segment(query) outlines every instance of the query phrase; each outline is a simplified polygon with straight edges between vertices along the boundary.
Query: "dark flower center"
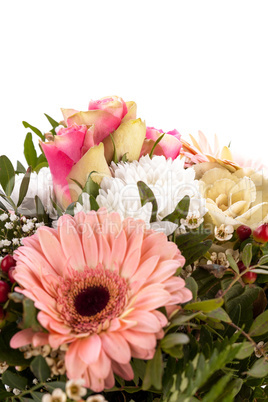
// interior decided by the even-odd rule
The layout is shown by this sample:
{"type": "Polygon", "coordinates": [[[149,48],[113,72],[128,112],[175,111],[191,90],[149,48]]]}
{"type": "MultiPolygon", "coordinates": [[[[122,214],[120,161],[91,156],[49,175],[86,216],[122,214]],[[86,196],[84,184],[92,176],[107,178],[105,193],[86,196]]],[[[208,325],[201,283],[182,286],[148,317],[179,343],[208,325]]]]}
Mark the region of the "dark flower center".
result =
{"type": "Polygon", "coordinates": [[[106,287],[100,286],[95,286],[93,287],[89,287],[77,295],[74,301],[74,305],[78,313],[82,316],[86,316],[90,317],[95,315],[104,309],[108,303],[110,298],[110,294],[106,287]]]}

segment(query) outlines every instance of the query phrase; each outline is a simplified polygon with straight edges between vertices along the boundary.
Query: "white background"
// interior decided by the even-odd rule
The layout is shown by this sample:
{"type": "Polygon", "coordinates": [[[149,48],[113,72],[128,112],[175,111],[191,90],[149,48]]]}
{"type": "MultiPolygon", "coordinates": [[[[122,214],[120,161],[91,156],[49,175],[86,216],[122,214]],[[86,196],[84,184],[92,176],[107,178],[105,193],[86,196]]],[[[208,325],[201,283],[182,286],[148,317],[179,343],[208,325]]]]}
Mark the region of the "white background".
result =
{"type": "Polygon", "coordinates": [[[110,0],[40,1],[15,0],[2,2],[0,13],[1,54],[0,95],[1,135],[0,154],[6,154],[14,161],[18,158],[23,161],[22,152],[26,131],[20,121],[25,120],[45,131],[50,127],[42,113],[47,113],[57,120],[61,120],[60,107],[87,110],[88,100],[110,95],[120,95],[126,100],[135,100],[138,105],[138,117],[145,119],[147,124],[168,131],[176,127],[182,135],[192,134],[196,135],[199,128],[210,137],[216,132],[225,146],[231,141],[235,150],[252,157],[266,159],[268,142],[268,45],[268,1],[203,0],[193,1],[110,0]]]}

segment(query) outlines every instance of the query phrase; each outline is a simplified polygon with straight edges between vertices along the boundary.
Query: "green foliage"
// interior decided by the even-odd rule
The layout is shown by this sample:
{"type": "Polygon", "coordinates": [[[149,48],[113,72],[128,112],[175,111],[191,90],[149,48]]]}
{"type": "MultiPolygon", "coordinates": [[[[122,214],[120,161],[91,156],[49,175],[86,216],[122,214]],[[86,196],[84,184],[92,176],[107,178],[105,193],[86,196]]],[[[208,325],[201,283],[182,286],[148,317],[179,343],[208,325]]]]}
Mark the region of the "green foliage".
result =
{"type": "Polygon", "coordinates": [[[169,221],[174,223],[180,225],[180,223],[181,219],[185,219],[187,216],[190,204],[190,197],[186,195],[177,205],[174,211],[170,214],[163,218],[164,221],[169,221]]]}
{"type": "Polygon", "coordinates": [[[30,181],[31,171],[31,167],[29,167],[25,173],[25,174],[22,180],[19,191],[19,197],[17,205],[18,208],[22,203],[27,193],[30,181]]]}
{"type": "Polygon", "coordinates": [[[8,370],[3,373],[2,378],[3,383],[11,387],[12,388],[17,388],[21,390],[25,389],[26,386],[28,382],[27,378],[20,376],[20,375],[9,370],[8,370]]]}
{"type": "Polygon", "coordinates": [[[32,135],[29,131],[29,133],[27,133],[24,143],[24,155],[27,162],[29,166],[30,166],[34,169],[36,167],[37,163],[37,153],[32,139],[32,135]]]}
{"type": "Polygon", "coordinates": [[[15,180],[15,171],[13,166],[11,162],[8,158],[7,156],[3,155],[1,156],[0,157],[0,183],[5,193],[8,197],[11,195],[14,188],[15,180]]]}
{"type": "Polygon", "coordinates": [[[164,137],[165,133],[164,133],[160,136],[159,137],[156,141],[155,141],[153,146],[149,154],[149,156],[151,159],[153,155],[156,147],[162,139],[164,137]]]}
{"type": "Polygon", "coordinates": [[[0,336],[0,362],[6,362],[8,365],[13,366],[18,366],[29,365],[29,360],[24,359],[23,353],[10,347],[10,341],[13,336],[18,331],[16,323],[10,323],[5,326],[5,327],[1,329],[0,336]]]}
{"type": "Polygon", "coordinates": [[[36,216],[39,222],[43,222],[46,224],[50,223],[49,222],[49,217],[45,210],[45,209],[39,197],[35,195],[36,216]]]}
{"type": "Polygon", "coordinates": [[[150,221],[151,223],[156,221],[157,214],[158,208],[157,202],[154,195],[153,191],[143,182],[142,181],[138,181],[137,184],[139,192],[141,202],[141,206],[144,206],[146,203],[151,202],[152,204],[152,213],[150,221]]]}
{"type": "Polygon", "coordinates": [[[46,360],[40,355],[38,356],[36,356],[32,361],[30,365],[30,368],[33,373],[38,380],[41,381],[46,381],[50,376],[50,369],[46,362],[46,360]]]}
{"type": "Polygon", "coordinates": [[[175,241],[182,254],[186,258],[185,266],[189,265],[193,263],[206,253],[210,248],[212,244],[212,241],[207,239],[209,232],[203,230],[203,226],[199,226],[198,230],[194,230],[190,232],[176,236],[175,241]]]}
{"type": "Polygon", "coordinates": [[[255,336],[259,336],[264,334],[268,332],[268,310],[266,310],[255,319],[251,326],[249,330],[249,335],[254,337],[255,336]]]}
{"type": "Polygon", "coordinates": [[[25,128],[30,128],[43,142],[45,139],[45,138],[41,131],[35,127],[24,121],[22,123],[25,128]]]}

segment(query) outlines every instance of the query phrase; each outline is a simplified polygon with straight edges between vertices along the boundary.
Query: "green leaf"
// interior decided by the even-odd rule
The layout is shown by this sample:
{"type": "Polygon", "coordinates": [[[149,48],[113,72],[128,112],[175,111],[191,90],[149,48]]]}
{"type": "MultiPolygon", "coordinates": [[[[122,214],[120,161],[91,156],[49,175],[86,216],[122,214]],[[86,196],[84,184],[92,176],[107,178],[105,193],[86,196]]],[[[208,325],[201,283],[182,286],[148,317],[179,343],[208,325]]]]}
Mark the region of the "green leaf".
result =
{"type": "Polygon", "coordinates": [[[37,155],[33,142],[31,133],[27,133],[24,143],[24,152],[25,158],[29,166],[30,166],[34,169],[36,167],[37,161],[37,155]]]}
{"type": "Polygon", "coordinates": [[[4,191],[7,196],[10,196],[14,188],[15,182],[15,172],[12,164],[8,157],[4,155],[0,156],[0,183],[4,191]]]}
{"type": "Polygon", "coordinates": [[[25,298],[24,298],[22,302],[23,304],[23,319],[19,326],[22,329],[32,328],[35,331],[40,331],[41,327],[37,320],[37,311],[32,300],[25,298]]]}
{"type": "Polygon", "coordinates": [[[90,200],[90,206],[91,210],[95,210],[96,211],[100,208],[95,198],[91,195],[89,196],[90,200]]]}
{"type": "Polygon", "coordinates": [[[250,336],[259,336],[264,334],[268,332],[268,310],[266,310],[256,318],[250,328],[249,333],[250,336]]]}
{"type": "Polygon", "coordinates": [[[217,309],[207,313],[206,316],[210,318],[218,319],[219,321],[228,322],[232,322],[231,318],[229,316],[226,311],[222,308],[221,307],[217,309]]]}
{"type": "Polygon", "coordinates": [[[91,179],[92,174],[97,173],[94,171],[92,171],[89,175],[88,177],[85,185],[82,192],[86,193],[93,196],[95,198],[98,196],[99,192],[100,186],[98,183],[94,182],[92,178],[91,179]]]}
{"type": "Polygon", "coordinates": [[[207,402],[216,401],[216,398],[218,398],[224,390],[230,380],[232,375],[231,374],[227,374],[221,378],[216,382],[218,383],[214,384],[207,394],[206,394],[202,400],[204,401],[202,402],[207,402]]]}
{"type": "Polygon", "coordinates": [[[190,303],[186,304],[184,307],[185,310],[197,310],[205,312],[210,312],[217,309],[223,305],[224,300],[221,298],[215,298],[217,299],[212,299],[198,302],[190,303]]]}
{"type": "Polygon", "coordinates": [[[26,173],[26,169],[25,168],[20,161],[17,161],[17,164],[16,173],[24,173],[24,174],[26,173]]]}
{"type": "Polygon", "coordinates": [[[66,383],[61,381],[55,381],[47,383],[46,384],[45,386],[46,388],[49,392],[53,392],[54,389],[59,388],[63,390],[64,391],[65,391],[66,383]]]}
{"type": "Polygon", "coordinates": [[[6,212],[9,212],[5,205],[0,201],[0,209],[1,209],[6,212]]]}
{"type": "Polygon", "coordinates": [[[37,216],[38,222],[45,222],[43,223],[48,224],[49,220],[49,217],[45,210],[43,205],[39,197],[37,196],[35,196],[35,203],[37,216]]]}
{"type": "Polygon", "coordinates": [[[45,381],[49,378],[51,374],[49,366],[47,364],[45,359],[41,355],[37,355],[32,361],[30,366],[31,370],[35,376],[35,377],[41,381],[45,381]]]}
{"type": "Polygon", "coordinates": [[[185,248],[180,248],[180,250],[182,254],[185,258],[186,259],[185,266],[189,265],[193,263],[199,259],[200,257],[205,255],[207,251],[211,248],[212,242],[211,240],[206,240],[198,244],[193,247],[185,248]]]}
{"type": "Polygon", "coordinates": [[[6,362],[8,365],[13,366],[20,366],[27,365],[29,364],[29,360],[25,359],[23,353],[18,350],[19,349],[14,349],[10,347],[10,341],[11,339],[18,331],[16,323],[10,323],[12,324],[7,324],[5,327],[1,329],[0,336],[0,362],[6,362]]]}
{"type": "Polygon", "coordinates": [[[113,146],[114,151],[113,154],[112,161],[117,164],[119,162],[116,149],[114,140],[112,134],[110,134],[110,136],[113,146]]]}
{"type": "Polygon", "coordinates": [[[40,130],[35,127],[24,121],[21,123],[23,124],[25,128],[29,128],[36,134],[40,137],[42,141],[45,141],[45,137],[40,130]]]}
{"type": "Polygon", "coordinates": [[[264,357],[259,359],[258,359],[247,373],[249,375],[252,377],[261,378],[266,377],[268,374],[268,361],[266,361],[264,357]]]}
{"type": "Polygon", "coordinates": [[[239,393],[241,389],[243,384],[243,380],[239,378],[236,378],[228,383],[228,387],[226,387],[224,392],[221,395],[219,401],[222,402],[234,402],[235,398],[235,396],[239,393]]]}
{"type": "Polygon", "coordinates": [[[185,219],[187,217],[190,204],[190,198],[187,194],[177,205],[174,211],[170,214],[163,218],[164,221],[169,221],[174,223],[179,224],[181,219],[185,219]]]}
{"type": "Polygon", "coordinates": [[[7,401],[5,400],[9,401],[11,399],[4,399],[10,397],[14,397],[14,394],[10,392],[0,390],[0,401],[7,401]]]}
{"type": "Polygon", "coordinates": [[[45,167],[48,167],[48,162],[44,162],[40,163],[37,162],[37,164],[34,169],[34,173],[35,172],[38,174],[41,169],[45,167]]]}
{"type": "Polygon", "coordinates": [[[252,245],[253,244],[249,243],[244,247],[242,254],[242,260],[244,265],[248,268],[250,265],[252,258],[252,245]]]}
{"type": "Polygon", "coordinates": [[[42,402],[42,399],[44,395],[43,391],[42,393],[40,392],[31,392],[31,395],[34,401],[37,402],[42,402]]]}
{"type": "Polygon", "coordinates": [[[165,350],[172,348],[177,345],[184,344],[182,345],[189,343],[189,338],[186,334],[182,333],[173,333],[166,335],[161,341],[161,347],[165,350]]]}
{"type": "Polygon", "coordinates": [[[56,121],[51,117],[45,113],[44,114],[49,122],[53,128],[54,129],[59,126],[59,123],[56,121]]]}
{"type": "Polygon", "coordinates": [[[74,216],[74,209],[76,205],[76,202],[71,202],[73,203],[69,204],[65,212],[65,214],[70,214],[68,215],[74,216]]]}
{"type": "Polygon", "coordinates": [[[21,390],[24,390],[28,382],[27,378],[21,376],[8,370],[6,370],[2,375],[2,382],[12,388],[17,388],[21,390]]]}
{"type": "Polygon", "coordinates": [[[128,162],[128,157],[127,156],[128,152],[127,152],[122,156],[121,161],[122,162],[128,162]]]}
{"type": "Polygon", "coordinates": [[[152,204],[152,213],[151,217],[150,222],[151,223],[156,221],[156,219],[158,208],[157,202],[154,195],[153,191],[143,182],[142,181],[138,181],[137,184],[139,192],[141,203],[141,204],[143,207],[146,203],[151,202],[152,204]]]}
{"type": "Polygon", "coordinates": [[[191,291],[193,296],[193,300],[196,300],[198,292],[198,285],[196,281],[190,276],[185,279],[186,287],[187,288],[191,291]]]}
{"type": "Polygon", "coordinates": [[[268,263],[268,254],[267,254],[263,256],[262,256],[259,261],[258,264],[259,265],[263,265],[268,263]]]}
{"type": "Polygon", "coordinates": [[[268,275],[268,271],[268,267],[266,267],[267,269],[261,269],[257,268],[255,269],[251,269],[250,272],[253,272],[261,274],[268,275]]]}
{"type": "Polygon", "coordinates": [[[238,266],[233,257],[231,254],[227,254],[227,259],[231,268],[239,275],[240,271],[239,273],[239,269],[238,266]]]}
{"type": "Polygon", "coordinates": [[[158,144],[162,139],[164,137],[165,133],[163,133],[154,143],[154,144],[149,154],[150,159],[152,159],[153,154],[155,149],[158,144]]]}
{"type": "MultiPolygon", "coordinates": [[[[236,358],[242,360],[248,357],[252,354],[254,350],[254,346],[249,342],[245,342],[247,341],[243,342],[242,347],[239,351],[237,355],[236,354],[236,358]]],[[[237,345],[240,345],[235,343],[234,346],[234,347],[237,345]]]]}
{"type": "Polygon", "coordinates": [[[170,326],[176,326],[182,325],[188,322],[197,316],[198,316],[199,313],[197,312],[195,313],[189,314],[179,313],[178,317],[177,314],[172,320],[170,325],[168,328],[169,330],[170,326]]]}
{"type": "Polygon", "coordinates": [[[17,207],[19,207],[22,203],[27,193],[30,181],[31,171],[31,167],[30,165],[26,172],[23,178],[20,186],[18,204],[17,202],[17,207]]]}
{"type": "Polygon", "coordinates": [[[152,386],[157,390],[161,390],[162,386],[162,375],[163,371],[162,362],[162,356],[161,349],[158,347],[153,358],[147,362],[142,388],[143,390],[147,390],[152,386]]]}

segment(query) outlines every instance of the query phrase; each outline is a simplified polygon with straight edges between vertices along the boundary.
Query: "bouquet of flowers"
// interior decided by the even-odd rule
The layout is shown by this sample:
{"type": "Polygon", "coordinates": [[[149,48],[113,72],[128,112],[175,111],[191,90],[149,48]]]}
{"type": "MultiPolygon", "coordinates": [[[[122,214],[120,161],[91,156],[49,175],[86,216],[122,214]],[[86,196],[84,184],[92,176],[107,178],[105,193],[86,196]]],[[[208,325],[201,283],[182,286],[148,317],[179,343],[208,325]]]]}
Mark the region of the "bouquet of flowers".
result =
{"type": "Polygon", "coordinates": [[[58,402],[74,401],[171,402],[259,401],[268,399],[268,312],[267,307],[268,269],[268,180],[264,166],[235,154],[226,146],[221,148],[216,137],[213,149],[202,132],[188,143],[176,130],[167,132],[146,126],[144,121],[136,117],[136,104],[115,96],[89,102],[88,110],[62,109],[63,120],[58,122],[46,114],[52,129],[47,134],[24,121],[23,126],[28,130],[24,144],[24,154],[27,164],[18,161],[16,168],[5,154],[0,157],[0,251],[1,255],[0,286],[0,400],[58,402]]]}

